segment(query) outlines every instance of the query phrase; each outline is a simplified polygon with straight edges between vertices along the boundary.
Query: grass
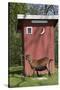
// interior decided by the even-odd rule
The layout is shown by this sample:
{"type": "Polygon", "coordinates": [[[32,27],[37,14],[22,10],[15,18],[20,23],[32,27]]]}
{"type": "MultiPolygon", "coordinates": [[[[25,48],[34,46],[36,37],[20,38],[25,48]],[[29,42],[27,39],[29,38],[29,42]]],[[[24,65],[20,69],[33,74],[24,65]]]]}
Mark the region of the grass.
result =
{"type": "Polygon", "coordinates": [[[8,70],[9,74],[18,74],[22,73],[23,70],[23,66],[17,66],[13,67],[10,67],[8,70]]]}
{"type": "Polygon", "coordinates": [[[47,77],[49,79],[43,80],[33,80],[34,77],[24,77],[20,75],[16,74],[12,75],[13,74],[9,74],[9,87],[22,87],[33,86],[37,86],[50,85],[54,85],[58,84],[58,73],[56,69],[55,74],[50,75],[52,76],[44,75],[40,75],[40,77],[47,77]]]}
{"type": "Polygon", "coordinates": [[[11,67],[9,68],[9,72],[17,71],[22,70],[23,66],[17,66],[15,67],[11,67]]]}

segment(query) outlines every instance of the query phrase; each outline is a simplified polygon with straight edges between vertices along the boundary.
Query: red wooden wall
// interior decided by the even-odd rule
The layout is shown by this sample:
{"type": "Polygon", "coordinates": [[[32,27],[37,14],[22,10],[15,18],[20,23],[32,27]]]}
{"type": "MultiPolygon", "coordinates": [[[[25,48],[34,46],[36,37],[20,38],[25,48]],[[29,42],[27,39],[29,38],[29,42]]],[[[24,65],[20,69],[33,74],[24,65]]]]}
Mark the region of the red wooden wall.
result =
{"type": "MultiPolygon", "coordinates": [[[[48,56],[50,60],[51,59],[52,60],[50,64],[50,70],[52,74],[54,71],[54,21],[52,20],[49,21],[48,24],[33,24],[32,25],[31,20],[25,20],[23,21],[23,25],[24,39],[24,55],[28,55],[27,54],[31,55],[33,59],[38,59],[48,56]],[[31,26],[33,31],[32,30],[32,34],[26,34],[25,31],[24,31],[27,26],[31,26]],[[45,29],[45,33],[42,35],[40,35],[40,31],[42,27],[43,28],[45,29]]],[[[25,66],[24,68],[26,76],[27,75],[32,75],[32,70],[27,60],[26,59],[24,65],[25,63],[24,67],[25,66]]],[[[44,73],[47,73],[47,71],[44,71],[44,73]]]]}

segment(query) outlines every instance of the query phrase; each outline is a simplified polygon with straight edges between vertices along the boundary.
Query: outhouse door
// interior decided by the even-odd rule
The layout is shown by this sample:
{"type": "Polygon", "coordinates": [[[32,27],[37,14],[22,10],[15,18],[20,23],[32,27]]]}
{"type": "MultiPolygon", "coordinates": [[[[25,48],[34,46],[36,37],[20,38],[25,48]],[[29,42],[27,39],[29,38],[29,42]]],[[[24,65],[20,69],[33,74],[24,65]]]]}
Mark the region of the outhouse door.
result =
{"type": "MultiPolygon", "coordinates": [[[[37,60],[41,58],[46,57],[46,56],[50,58],[49,59],[53,60],[53,61],[51,64],[52,64],[51,67],[53,71],[54,64],[54,29],[53,25],[50,24],[50,26],[48,22],[48,24],[42,24],[38,23],[40,24],[36,23],[38,24],[34,23],[33,24],[28,22],[27,24],[25,21],[24,26],[24,56],[28,55],[26,54],[31,55],[32,58],[37,60]]],[[[25,72],[25,74],[28,75],[32,75],[33,70],[31,68],[31,66],[30,66],[28,61],[26,61],[26,58],[24,63],[25,65],[24,64],[25,68],[24,66],[25,72]]]]}

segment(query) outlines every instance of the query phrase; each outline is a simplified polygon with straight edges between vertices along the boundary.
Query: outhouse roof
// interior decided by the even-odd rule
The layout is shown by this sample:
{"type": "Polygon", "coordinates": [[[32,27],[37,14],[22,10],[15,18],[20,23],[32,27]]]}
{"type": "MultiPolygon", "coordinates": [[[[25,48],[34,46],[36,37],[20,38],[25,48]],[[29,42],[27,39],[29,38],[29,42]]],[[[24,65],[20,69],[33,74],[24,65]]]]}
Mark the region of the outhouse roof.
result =
{"type": "Polygon", "coordinates": [[[27,15],[21,14],[17,14],[17,19],[54,19],[52,20],[57,19],[58,19],[58,15],[27,15]]]}

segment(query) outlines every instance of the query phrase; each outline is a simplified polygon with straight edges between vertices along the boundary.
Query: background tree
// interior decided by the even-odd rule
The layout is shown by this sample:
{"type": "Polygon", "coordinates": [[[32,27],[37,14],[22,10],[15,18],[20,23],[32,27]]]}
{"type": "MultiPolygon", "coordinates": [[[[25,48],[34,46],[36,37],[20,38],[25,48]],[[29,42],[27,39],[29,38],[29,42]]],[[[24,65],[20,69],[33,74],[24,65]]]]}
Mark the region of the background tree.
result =
{"type": "Polygon", "coordinates": [[[20,61],[20,57],[21,59],[20,55],[22,52],[22,42],[21,33],[17,33],[16,30],[17,32],[17,15],[18,13],[25,14],[27,10],[26,4],[13,3],[9,3],[8,6],[9,13],[8,11],[9,25],[8,23],[9,27],[9,66],[14,66],[15,64],[19,64],[19,66],[21,62],[20,61]]]}
{"type": "Polygon", "coordinates": [[[43,15],[57,15],[58,13],[58,6],[56,5],[50,5],[40,4],[42,5],[38,4],[27,4],[28,14],[35,14],[40,15],[38,14],[43,15]]]}

